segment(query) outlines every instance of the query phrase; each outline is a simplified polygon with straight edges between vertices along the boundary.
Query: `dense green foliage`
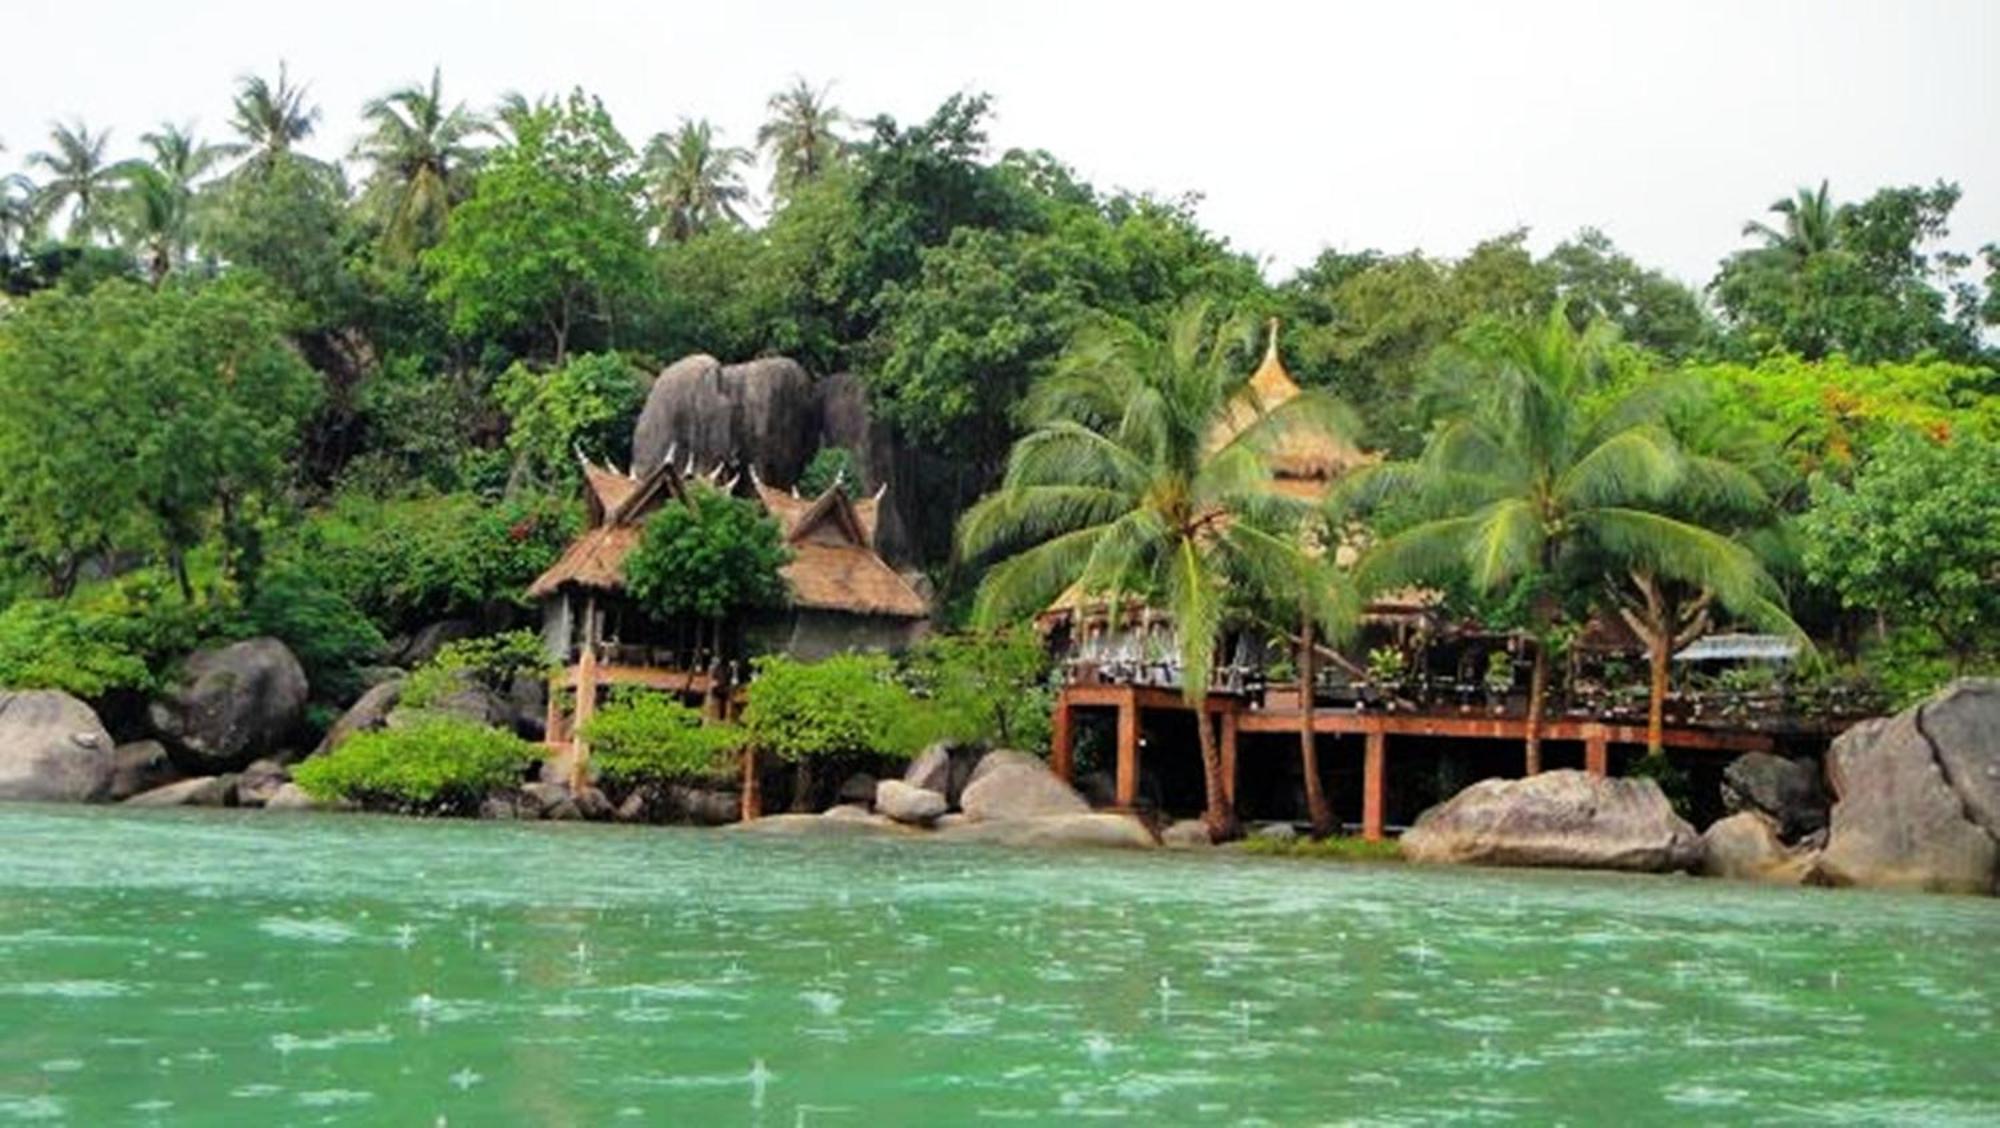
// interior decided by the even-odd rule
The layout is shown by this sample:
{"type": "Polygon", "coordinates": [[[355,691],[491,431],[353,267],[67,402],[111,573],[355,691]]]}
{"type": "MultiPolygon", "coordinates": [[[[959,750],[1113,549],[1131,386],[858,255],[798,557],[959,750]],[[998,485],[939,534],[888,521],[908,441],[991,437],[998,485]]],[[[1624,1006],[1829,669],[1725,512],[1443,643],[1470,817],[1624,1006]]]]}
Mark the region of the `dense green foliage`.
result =
{"type": "Polygon", "coordinates": [[[727,723],[704,723],[700,713],[662,693],[638,689],[623,689],[593,716],[581,734],[590,742],[592,769],[607,786],[618,789],[641,785],[706,780],[727,775],[731,768],[730,755],[741,747],[746,737],[741,728],[727,723]]]}
{"type": "Polygon", "coordinates": [[[511,734],[449,716],[422,717],[405,726],[356,734],[330,753],[309,758],[294,770],[294,780],[311,796],[325,801],[348,800],[369,807],[424,813],[464,813],[474,808],[489,792],[519,784],[530,766],[542,757],[543,749],[511,734]]]}
{"type": "Polygon", "coordinates": [[[1041,640],[1029,627],[1019,627],[989,634],[935,635],[920,642],[904,659],[903,679],[922,700],[939,735],[963,743],[979,743],[1037,753],[1048,748],[1053,695],[1048,684],[1049,660],[1041,640]]]}
{"type": "Polygon", "coordinates": [[[644,401],[649,381],[627,362],[613,354],[581,354],[554,371],[537,372],[518,362],[501,376],[497,391],[499,403],[512,420],[507,442],[519,472],[548,485],[566,485],[578,481],[577,452],[596,460],[622,466],[629,463],[633,421],[644,401]]]}
{"type": "Polygon", "coordinates": [[[931,736],[927,717],[896,677],[893,661],[881,655],[841,655],[810,663],[775,656],[758,659],[741,719],[744,734],[755,748],[791,762],[846,756],[910,756],[931,736]]]}
{"type": "Polygon", "coordinates": [[[683,616],[716,621],[738,611],[783,606],[789,592],[779,571],[791,558],[776,522],[754,504],[696,484],[689,489],[688,505],[665,503],[647,519],[641,542],[624,563],[625,585],[630,594],[664,620],[683,616]]]}

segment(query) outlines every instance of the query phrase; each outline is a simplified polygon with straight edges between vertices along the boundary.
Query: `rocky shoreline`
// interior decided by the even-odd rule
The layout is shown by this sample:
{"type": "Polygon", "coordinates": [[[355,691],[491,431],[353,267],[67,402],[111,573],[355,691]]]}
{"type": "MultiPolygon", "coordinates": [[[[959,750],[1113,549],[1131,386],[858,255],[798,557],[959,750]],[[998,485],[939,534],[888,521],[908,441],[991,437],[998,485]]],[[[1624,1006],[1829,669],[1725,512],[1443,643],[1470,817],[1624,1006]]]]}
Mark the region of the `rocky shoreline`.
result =
{"type": "MultiPolygon", "coordinates": [[[[2000,679],[1966,679],[1894,717],[1861,723],[1834,740],[1825,764],[1755,752],[1736,759],[1725,772],[1722,799],[1728,814],[1700,832],[1681,818],[1654,780],[1553,771],[1518,780],[1484,779],[1422,814],[1400,840],[1400,855],[1411,862],[1681,872],[1777,884],[1871,887],[1990,895],[2000,888],[2000,679]]],[[[179,686],[147,709],[155,737],[117,745],[88,704],[55,691],[0,692],[0,799],[288,810],[330,810],[291,781],[289,757],[258,754],[296,729],[307,691],[295,658],[271,640],[253,640],[196,656],[179,686]]],[[[639,787],[615,800],[598,789],[539,780],[485,796],[477,817],[712,825],[736,834],[791,837],[875,835],[1021,846],[1191,849],[1210,844],[1200,822],[1150,823],[1130,815],[1097,810],[1034,755],[936,746],[917,756],[899,778],[852,777],[840,788],[840,803],[818,814],[790,813],[739,823],[736,793],[681,785],[639,787]]],[[[371,687],[330,729],[313,754],[324,754],[358,732],[406,723],[417,711],[399,705],[399,681],[371,687]]],[[[534,708],[474,686],[429,706],[488,724],[508,725],[534,708]]],[[[1284,836],[1282,824],[1254,832],[1284,836]]]]}

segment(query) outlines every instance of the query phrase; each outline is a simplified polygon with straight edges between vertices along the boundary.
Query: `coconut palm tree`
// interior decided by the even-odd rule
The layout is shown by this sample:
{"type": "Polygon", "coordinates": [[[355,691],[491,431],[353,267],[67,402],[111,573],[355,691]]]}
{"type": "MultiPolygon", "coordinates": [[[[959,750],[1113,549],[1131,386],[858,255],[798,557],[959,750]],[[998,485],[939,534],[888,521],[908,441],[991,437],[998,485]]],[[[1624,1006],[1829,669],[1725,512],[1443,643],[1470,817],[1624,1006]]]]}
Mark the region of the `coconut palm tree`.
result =
{"type": "Polygon", "coordinates": [[[1745,223],[1743,235],[1763,238],[1766,250],[1791,263],[1801,264],[1815,254],[1835,249],[1839,241],[1839,209],[1830,199],[1828,182],[1823,180],[1817,190],[1801,187],[1792,198],[1778,200],[1767,210],[1784,218],[1780,228],[1775,228],[1758,220],[1745,223]]]}
{"type": "Polygon", "coordinates": [[[788,199],[800,186],[812,182],[832,167],[846,150],[846,143],[836,132],[847,119],[839,108],[829,104],[830,85],[816,90],[802,78],[795,78],[792,86],[771,96],[767,103],[769,118],[758,130],[757,146],[770,154],[774,165],[772,192],[774,199],[788,199]]]}
{"type": "MultiPolygon", "coordinates": [[[[26,246],[34,226],[33,211],[34,186],[28,178],[17,173],[0,175],[0,260],[10,256],[17,246],[26,246]]],[[[5,151],[5,145],[0,143],[0,153],[5,151]]]]}
{"type": "Polygon", "coordinates": [[[246,157],[244,169],[261,170],[293,152],[294,146],[312,135],[321,117],[321,108],[308,102],[308,86],[290,84],[286,63],[281,62],[275,85],[258,74],[240,77],[230,124],[242,140],[220,147],[225,155],[246,157]]]}
{"type": "Polygon", "coordinates": [[[1412,498],[1428,511],[1424,520],[1380,540],[1364,554],[1359,567],[1364,589],[1381,590],[1461,576],[1483,593],[1528,583],[1530,632],[1535,638],[1526,739],[1526,771],[1541,770],[1541,731],[1548,686],[1550,648],[1569,596],[1581,592],[1592,607],[1604,583],[1630,573],[1692,585],[1738,613],[1762,615],[1776,596],[1754,555],[1727,536],[1670,512],[1669,502],[1689,479],[1689,460],[1662,423],[1659,387],[1640,380],[1621,389],[1612,383],[1612,333],[1601,321],[1579,332],[1559,306],[1540,322],[1505,326],[1478,337],[1455,355],[1456,387],[1445,395],[1442,421],[1417,461],[1371,467],[1350,476],[1336,496],[1365,502],[1396,495],[1412,498]]]}
{"type": "Polygon", "coordinates": [[[186,256],[192,241],[191,228],[198,184],[222,156],[218,148],[200,141],[191,127],[168,123],[140,138],[152,154],[149,161],[127,161],[118,167],[122,180],[123,228],[156,287],[186,256]]]}
{"type": "Polygon", "coordinates": [[[706,120],[684,121],[675,132],[655,134],[644,152],[643,173],[662,236],[678,243],[721,223],[742,223],[739,208],[749,201],[749,193],[741,181],[741,171],[751,159],[747,150],[717,144],[715,129],[706,120]]]}
{"type": "Polygon", "coordinates": [[[1199,708],[1206,701],[1215,648],[1235,591],[1262,596],[1294,589],[1313,567],[1299,531],[1300,504],[1272,491],[1268,456],[1272,443],[1293,427],[1332,428],[1341,415],[1321,393],[1303,393],[1229,436],[1224,422],[1250,399],[1246,365],[1249,323],[1240,319],[1216,320],[1204,301],[1180,309],[1162,337],[1119,323],[1087,329],[1024,404],[1032,430],[1012,447],[1002,486],[965,513],[958,530],[959,550],[966,560],[1005,557],[988,571],[979,589],[974,616],[990,627],[1037,613],[1067,588],[1110,595],[1114,606],[1133,595],[1173,617],[1184,698],[1195,706],[1206,789],[1205,820],[1215,838],[1233,834],[1235,820],[1224,799],[1220,759],[1212,726],[1199,708]]]}
{"type": "Polygon", "coordinates": [[[65,235],[72,241],[89,242],[99,233],[108,233],[114,224],[109,205],[117,186],[119,171],[107,158],[109,130],[93,133],[79,120],[71,125],[53,123],[50,135],[52,148],[28,154],[27,165],[44,170],[48,174],[35,193],[36,218],[45,224],[66,208],[70,211],[65,235]]]}
{"type": "Polygon", "coordinates": [[[441,233],[450,208],[466,194],[466,174],[478,157],[471,139],[487,129],[487,122],[461,104],[447,104],[442,90],[440,69],[435,68],[428,84],[408,85],[367,103],[363,113],[373,130],[356,148],[355,155],[373,165],[368,189],[384,212],[385,234],[391,246],[407,253],[431,244],[441,233]]]}

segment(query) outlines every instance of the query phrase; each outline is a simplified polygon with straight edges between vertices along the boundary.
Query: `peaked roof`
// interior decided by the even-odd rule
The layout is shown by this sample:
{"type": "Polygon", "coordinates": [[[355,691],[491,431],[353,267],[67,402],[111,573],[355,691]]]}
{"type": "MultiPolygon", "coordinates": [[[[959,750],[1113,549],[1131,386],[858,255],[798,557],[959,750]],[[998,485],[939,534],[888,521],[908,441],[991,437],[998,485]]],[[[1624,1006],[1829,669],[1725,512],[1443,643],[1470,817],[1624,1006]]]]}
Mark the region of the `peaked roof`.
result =
{"type": "MultiPolygon", "coordinates": [[[[1376,457],[1331,436],[1292,430],[1280,435],[1270,457],[1277,491],[1311,499],[1324,492],[1324,485],[1345,471],[1376,461],[1376,457]]],[[[1278,319],[1269,321],[1267,346],[1263,360],[1247,382],[1244,395],[1230,404],[1209,439],[1209,450],[1217,450],[1237,437],[1264,416],[1300,395],[1302,390],[1285,368],[1278,351],[1278,319]]]]}
{"type": "MultiPolygon", "coordinates": [[[[811,609],[925,619],[930,611],[928,601],[878,555],[873,546],[880,495],[855,502],[838,482],[811,501],[761,483],[751,476],[756,499],[777,522],[794,559],[780,570],[792,592],[794,605],[811,609]]],[[[583,463],[591,525],[529,589],[530,598],[546,598],[568,584],[605,591],[622,591],[624,560],[641,542],[644,518],[669,499],[687,500],[683,472],[674,466],[671,455],[643,480],[583,463]]]]}

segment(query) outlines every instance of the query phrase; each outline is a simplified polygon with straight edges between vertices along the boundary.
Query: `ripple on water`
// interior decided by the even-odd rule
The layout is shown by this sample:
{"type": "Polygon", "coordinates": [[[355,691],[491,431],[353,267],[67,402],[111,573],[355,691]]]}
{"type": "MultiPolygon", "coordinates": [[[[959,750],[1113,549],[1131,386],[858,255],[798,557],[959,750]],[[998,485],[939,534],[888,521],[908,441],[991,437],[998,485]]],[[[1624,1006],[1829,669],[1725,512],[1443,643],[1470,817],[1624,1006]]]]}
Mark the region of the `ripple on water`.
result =
{"type": "Polygon", "coordinates": [[[340,921],[327,918],[266,917],[257,923],[258,930],[275,938],[323,944],[342,944],[354,938],[358,933],[352,926],[340,921]]]}

